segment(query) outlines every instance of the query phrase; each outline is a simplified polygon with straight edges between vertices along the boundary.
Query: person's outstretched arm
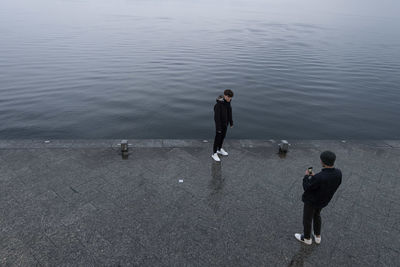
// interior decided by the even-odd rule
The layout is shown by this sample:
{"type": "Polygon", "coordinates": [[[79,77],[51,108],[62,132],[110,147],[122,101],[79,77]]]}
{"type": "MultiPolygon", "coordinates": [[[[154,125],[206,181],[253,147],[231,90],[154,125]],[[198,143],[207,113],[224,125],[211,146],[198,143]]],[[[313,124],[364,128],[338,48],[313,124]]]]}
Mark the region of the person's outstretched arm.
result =
{"type": "Polygon", "coordinates": [[[231,127],[233,127],[233,118],[232,113],[232,109],[229,105],[229,122],[231,127]]]}

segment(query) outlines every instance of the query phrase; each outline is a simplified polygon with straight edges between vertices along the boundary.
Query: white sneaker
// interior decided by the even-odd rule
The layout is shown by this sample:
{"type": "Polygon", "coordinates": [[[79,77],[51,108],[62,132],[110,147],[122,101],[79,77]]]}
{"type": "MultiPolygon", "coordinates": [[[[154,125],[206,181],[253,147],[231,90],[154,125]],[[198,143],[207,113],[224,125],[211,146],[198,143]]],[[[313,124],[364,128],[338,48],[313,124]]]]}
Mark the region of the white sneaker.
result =
{"type": "Polygon", "coordinates": [[[224,156],[228,156],[228,153],[222,148],[219,150],[217,150],[217,153],[223,155],[224,156]]]}
{"type": "Polygon", "coordinates": [[[314,241],[315,239],[316,244],[320,244],[321,242],[321,236],[319,237],[315,237],[317,236],[313,235],[314,237],[314,241]]]}
{"type": "Polygon", "coordinates": [[[212,157],[215,161],[220,162],[220,159],[217,153],[213,153],[215,154],[212,154],[212,157]]]}
{"type": "Polygon", "coordinates": [[[295,238],[299,241],[308,245],[311,245],[312,244],[312,240],[311,238],[309,239],[305,239],[303,234],[296,233],[295,236],[295,238]]]}

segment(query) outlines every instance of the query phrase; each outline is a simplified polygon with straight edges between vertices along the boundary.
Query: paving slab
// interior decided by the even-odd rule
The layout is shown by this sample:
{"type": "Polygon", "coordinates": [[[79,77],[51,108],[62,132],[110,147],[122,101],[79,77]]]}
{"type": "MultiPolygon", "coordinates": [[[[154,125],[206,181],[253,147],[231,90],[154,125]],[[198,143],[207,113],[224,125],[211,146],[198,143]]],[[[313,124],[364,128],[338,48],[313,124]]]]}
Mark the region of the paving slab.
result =
{"type": "Polygon", "coordinates": [[[279,140],[227,140],[225,148],[230,154],[218,164],[211,159],[212,141],[208,140],[129,140],[129,154],[122,155],[119,148],[121,140],[0,140],[0,265],[9,266],[324,266],[397,266],[400,255],[400,178],[400,140],[288,140],[290,145],[288,154],[278,154],[279,140]],[[302,230],[302,177],[306,168],[312,165],[316,171],[320,168],[319,154],[328,148],[337,154],[337,167],[343,171],[343,182],[329,206],[322,210],[322,244],[306,246],[297,242],[293,235],[302,230]]]}

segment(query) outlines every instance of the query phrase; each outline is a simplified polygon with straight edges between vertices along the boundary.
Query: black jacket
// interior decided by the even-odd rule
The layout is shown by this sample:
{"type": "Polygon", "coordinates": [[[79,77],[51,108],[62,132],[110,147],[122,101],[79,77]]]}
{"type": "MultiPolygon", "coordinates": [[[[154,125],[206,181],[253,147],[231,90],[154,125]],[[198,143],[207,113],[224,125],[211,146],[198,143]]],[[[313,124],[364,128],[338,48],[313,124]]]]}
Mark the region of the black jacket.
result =
{"type": "Polygon", "coordinates": [[[303,186],[304,192],[302,197],[302,201],[313,206],[317,208],[322,208],[328,205],[334,194],[341,183],[342,179],[342,174],[340,170],[336,168],[325,168],[320,172],[313,176],[309,176],[305,175],[303,179],[303,186]]]}
{"type": "Polygon", "coordinates": [[[214,109],[214,119],[217,131],[222,131],[222,129],[227,127],[228,123],[229,124],[233,127],[232,112],[231,103],[226,101],[223,96],[219,96],[216,100],[217,103],[215,104],[214,109]]]}

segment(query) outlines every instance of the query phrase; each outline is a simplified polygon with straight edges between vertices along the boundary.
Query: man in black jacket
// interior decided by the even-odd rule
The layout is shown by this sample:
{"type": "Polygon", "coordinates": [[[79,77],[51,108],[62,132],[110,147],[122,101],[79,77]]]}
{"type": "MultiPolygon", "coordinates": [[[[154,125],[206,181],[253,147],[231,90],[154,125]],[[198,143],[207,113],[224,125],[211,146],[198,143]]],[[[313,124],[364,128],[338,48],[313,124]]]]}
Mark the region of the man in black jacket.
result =
{"type": "Polygon", "coordinates": [[[324,151],[320,156],[323,169],[320,173],[315,174],[307,170],[303,180],[303,186],[304,192],[302,196],[302,201],[304,202],[303,221],[304,230],[303,234],[296,233],[295,235],[296,239],[308,245],[312,245],[311,232],[311,228],[313,223],[314,238],[316,243],[320,245],[321,239],[321,220],[320,213],[322,209],[327,206],[342,181],[342,174],[340,170],[334,167],[334,163],[336,159],[336,155],[330,151],[324,151]]]}
{"type": "Polygon", "coordinates": [[[219,163],[220,159],[218,155],[219,154],[226,156],[229,154],[222,148],[224,139],[226,135],[228,123],[232,129],[233,126],[231,100],[234,94],[230,89],[224,90],[224,95],[217,98],[216,101],[217,102],[214,107],[214,118],[216,129],[216,135],[214,141],[212,158],[219,163]]]}

